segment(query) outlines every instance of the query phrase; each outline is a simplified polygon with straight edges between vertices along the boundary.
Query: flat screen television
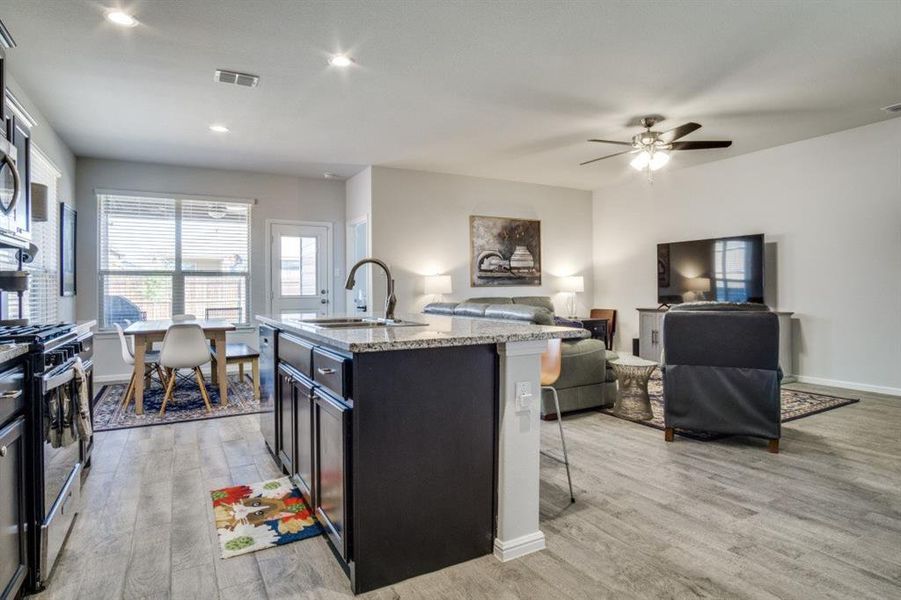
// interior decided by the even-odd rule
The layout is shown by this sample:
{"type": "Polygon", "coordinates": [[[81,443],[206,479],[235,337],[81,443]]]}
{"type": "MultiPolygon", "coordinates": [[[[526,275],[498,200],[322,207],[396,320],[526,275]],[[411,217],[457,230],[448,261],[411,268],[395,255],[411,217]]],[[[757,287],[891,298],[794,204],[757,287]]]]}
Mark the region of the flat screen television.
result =
{"type": "Polygon", "coordinates": [[[657,259],[658,303],[668,305],[696,301],[716,301],[764,303],[764,234],[740,236],[657,244],[657,259]]]}

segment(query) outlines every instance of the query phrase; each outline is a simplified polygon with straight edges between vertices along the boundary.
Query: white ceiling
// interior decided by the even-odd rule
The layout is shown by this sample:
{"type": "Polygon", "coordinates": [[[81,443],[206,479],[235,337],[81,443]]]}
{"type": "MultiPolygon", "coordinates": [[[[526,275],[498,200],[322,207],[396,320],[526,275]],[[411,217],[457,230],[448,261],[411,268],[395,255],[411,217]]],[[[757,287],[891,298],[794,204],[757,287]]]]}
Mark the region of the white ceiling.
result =
{"type": "Polygon", "coordinates": [[[581,168],[578,163],[618,149],[584,141],[591,136],[627,140],[638,128],[626,124],[644,114],[666,115],[662,130],[692,119],[705,126],[686,140],[733,139],[731,149],[676,153],[668,169],[723,158],[890,118],[880,107],[901,102],[901,0],[745,2],[386,2],[140,1],[125,5],[142,23],[134,29],[117,28],[102,19],[108,4],[84,0],[0,0],[0,16],[19,44],[9,53],[10,71],[77,155],[321,176],[325,170],[351,175],[367,163],[591,189],[638,177],[622,157],[581,168]],[[260,74],[260,88],[246,89],[212,82],[216,67],[260,74]],[[326,66],[328,54],[347,51],[359,62],[346,73],[326,66]],[[226,122],[233,132],[224,136],[207,131],[211,122],[226,122]]]}

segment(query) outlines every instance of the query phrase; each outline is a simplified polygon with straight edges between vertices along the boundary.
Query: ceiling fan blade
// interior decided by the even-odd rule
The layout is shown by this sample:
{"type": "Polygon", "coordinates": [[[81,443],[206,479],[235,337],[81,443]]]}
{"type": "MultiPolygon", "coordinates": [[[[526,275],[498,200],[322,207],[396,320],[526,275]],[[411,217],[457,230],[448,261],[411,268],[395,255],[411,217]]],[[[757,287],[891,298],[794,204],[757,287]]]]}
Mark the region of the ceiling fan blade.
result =
{"type": "Polygon", "coordinates": [[[690,150],[707,149],[726,148],[732,145],[732,141],[684,141],[682,142],[675,142],[671,144],[671,150],[690,150]]]}
{"type": "Polygon", "coordinates": [[[667,143],[672,142],[702,127],[699,123],[689,122],[660,134],[659,139],[667,143]]]}
{"type": "Polygon", "coordinates": [[[579,164],[582,166],[599,161],[605,159],[617,156],[634,152],[634,150],[625,151],[616,153],[604,156],[584,162],[579,164]]]}
{"type": "Polygon", "coordinates": [[[611,144],[631,146],[633,144],[630,142],[625,142],[608,140],[598,139],[590,139],[586,141],[611,144]]]}

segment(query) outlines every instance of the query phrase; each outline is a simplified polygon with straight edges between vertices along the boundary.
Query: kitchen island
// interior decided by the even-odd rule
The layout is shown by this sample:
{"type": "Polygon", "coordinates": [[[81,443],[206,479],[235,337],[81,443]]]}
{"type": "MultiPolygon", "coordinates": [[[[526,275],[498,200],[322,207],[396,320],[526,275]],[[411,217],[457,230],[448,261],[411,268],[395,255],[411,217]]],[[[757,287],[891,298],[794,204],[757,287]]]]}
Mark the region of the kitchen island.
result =
{"type": "Polygon", "coordinates": [[[354,317],[305,318],[301,315],[259,316],[265,403],[272,398],[273,417],[262,416],[261,423],[269,447],[284,470],[294,479],[325,529],[333,551],[350,578],[355,594],[492,553],[504,561],[544,548],[544,537],[539,528],[539,437],[540,359],[549,339],[586,337],[586,330],[514,322],[416,314],[398,316],[399,323],[386,323],[354,317]]]}

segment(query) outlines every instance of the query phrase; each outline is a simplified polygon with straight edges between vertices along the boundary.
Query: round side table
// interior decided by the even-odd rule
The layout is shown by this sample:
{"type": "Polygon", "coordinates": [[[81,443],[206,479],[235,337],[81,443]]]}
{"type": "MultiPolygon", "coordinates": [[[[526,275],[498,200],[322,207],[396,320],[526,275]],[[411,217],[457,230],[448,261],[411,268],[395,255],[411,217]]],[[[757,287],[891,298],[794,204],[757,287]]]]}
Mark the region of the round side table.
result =
{"type": "Polygon", "coordinates": [[[618,380],[618,389],[617,398],[612,412],[615,416],[631,420],[646,420],[654,418],[648,393],[648,381],[651,375],[658,365],[654,362],[628,355],[611,361],[610,364],[618,380]]]}

